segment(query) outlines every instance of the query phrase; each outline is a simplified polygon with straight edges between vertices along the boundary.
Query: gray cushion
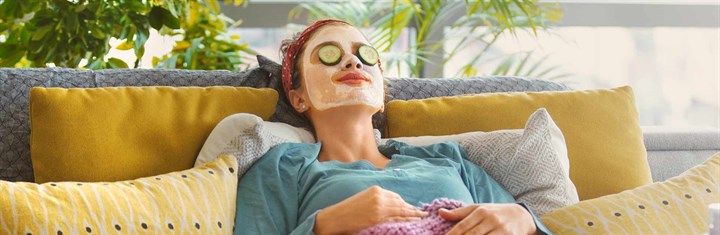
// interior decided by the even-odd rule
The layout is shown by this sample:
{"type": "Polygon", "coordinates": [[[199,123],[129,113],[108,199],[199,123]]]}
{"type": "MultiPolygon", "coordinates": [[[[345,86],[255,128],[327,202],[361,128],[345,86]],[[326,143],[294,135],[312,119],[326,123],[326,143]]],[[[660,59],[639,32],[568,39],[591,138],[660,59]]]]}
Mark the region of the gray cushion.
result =
{"type": "Polygon", "coordinates": [[[662,150],[657,151],[647,151],[648,157],[648,163],[650,167],[652,176],[654,182],[661,182],[676,176],[704,162],[716,153],[720,152],[720,150],[676,150],[672,151],[662,150]]]}
{"type": "Polygon", "coordinates": [[[192,70],[158,69],[111,69],[107,70],[98,70],[94,72],[94,78],[96,81],[96,87],[138,86],[232,86],[240,86],[241,80],[250,75],[250,71],[242,72],[234,72],[223,70],[208,71],[192,70]]]}
{"type": "Polygon", "coordinates": [[[95,87],[91,71],[54,68],[44,69],[14,69],[0,68],[0,180],[15,181],[34,181],[30,156],[30,148],[29,143],[30,133],[28,109],[30,88],[35,86],[50,87],[95,87]]]}
{"type": "Polygon", "coordinates": [[[717,128],[698,126],[642,126],[645,148],[650,151],[669,151],[692,150],[720,150],[720,132],[717,128]]]}

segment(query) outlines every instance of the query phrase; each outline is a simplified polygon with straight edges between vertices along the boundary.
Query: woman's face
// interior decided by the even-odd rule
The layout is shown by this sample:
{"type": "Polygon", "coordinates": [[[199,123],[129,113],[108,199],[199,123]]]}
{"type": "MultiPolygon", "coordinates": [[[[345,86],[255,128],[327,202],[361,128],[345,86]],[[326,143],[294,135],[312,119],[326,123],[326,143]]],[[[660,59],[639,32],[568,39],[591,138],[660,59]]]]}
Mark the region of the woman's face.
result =
{"type": "Polygon", "coordinates": [[[380,109],[384,100],[384,87],[382,75],[377,62],[377,52],[371,47],[369,43],[359,30],[351,26],[342,24],[331,24],[318,29],[306,43],[301,58],[300,70],[304,88],[312,106],[319,110],[324,110],[336,107],[350,105],[365,105],[380,109]]]}

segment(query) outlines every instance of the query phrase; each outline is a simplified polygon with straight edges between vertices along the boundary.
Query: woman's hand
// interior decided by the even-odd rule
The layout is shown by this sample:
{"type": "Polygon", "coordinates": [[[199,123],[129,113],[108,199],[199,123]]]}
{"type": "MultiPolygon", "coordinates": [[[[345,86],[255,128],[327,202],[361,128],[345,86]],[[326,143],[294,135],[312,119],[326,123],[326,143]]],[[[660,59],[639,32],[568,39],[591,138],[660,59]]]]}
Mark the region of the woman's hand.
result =
{"type": "Polygon", "coordinates": [[[447,233],[448,235],[463,234],[534,234],[537,229],[530,213],[523,207],[517,204],[475,204],[452,210],[441,209],[439,212],[440,216],[451,221],[460,221],[447,233]]]}
{"type": "Polygon", "coordinates": [[[388,222],[396,222],[418,220],[429,214],[407,203],[396,193],[384,189],[378,186],[373,186],[321,211],[317,215],[314,230],[315,234],[339,234],[354,233],[377,224],[388,222]]]}

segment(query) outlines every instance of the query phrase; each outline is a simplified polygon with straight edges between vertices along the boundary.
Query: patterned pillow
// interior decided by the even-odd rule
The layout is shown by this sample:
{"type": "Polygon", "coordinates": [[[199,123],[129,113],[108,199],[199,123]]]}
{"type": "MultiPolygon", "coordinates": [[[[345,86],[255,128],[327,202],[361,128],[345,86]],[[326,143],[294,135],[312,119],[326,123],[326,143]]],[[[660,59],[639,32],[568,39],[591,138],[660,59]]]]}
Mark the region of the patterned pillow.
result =
{"type": "Polygon", "coordinates": [[[466,153],[469,160],[479,165],[491,176],[508,190],[518,202],[524,203],[539,215],[579,202],[576,189],[569,177],[569,163],[564,139],[561,132],[545,109],[540,109],[531,115],[527,122],[524,130],[502,130],[490,132],[474,132],[445,136],[403,137],[392,139],[414,145],[424,145],[446,141],[457,141],[466,153]]]}
{"type": "Polygon", "coordinates": [[[274,122],[267,122],[255,115],[246,113],[241,113],[228,116],[217,124],[208,137],[196,159],[195,166],[201,165],[214,159],[219,156],[227,154],[234,156],[237,160],[239,174],[240,178],[252,165],[256,161],[272,147],[281,143],[296,142],[310,143],[315,142],[313,135],[308,131],[301,128],[297,128],[284,123],[274,122]]]}
{"type": "Polygon", "coordinates": [[[709,204],[720,202],[720,151],[702,164],[695,167],[678,176],[672,178],[665,181],[643,186],[616,194],[583,201],[577,204],[543,215],[541,219],[548,228],[558,234],[707,234],[708,228],[709,204]]]}
{"type": "Polygon", "coordinates": [[[0,181],[0,234],[77,234],[81,233],[106,234],[146,234],[192,233],[203,234],[232,234],[236,202],[237,177],[236,172],[237,164],[233,156],[223,156],[208,164],[192,169],[128,181],[88,183],[74,182],[53,182],[40,184],[32,183],[0,181]]]}

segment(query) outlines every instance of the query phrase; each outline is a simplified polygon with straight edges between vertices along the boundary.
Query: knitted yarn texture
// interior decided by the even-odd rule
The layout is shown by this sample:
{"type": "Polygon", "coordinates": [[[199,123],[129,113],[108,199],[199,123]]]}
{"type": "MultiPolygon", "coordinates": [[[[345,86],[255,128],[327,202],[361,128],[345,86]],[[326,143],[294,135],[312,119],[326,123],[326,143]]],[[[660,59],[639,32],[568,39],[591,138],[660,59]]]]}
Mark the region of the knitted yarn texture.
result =
{"type": "Polygon", "coordinates": [[[377,225],[363,230],[358,233],[358,235],[424,235],[442,235],[449,231],[457,222],[446,220],[439,215],[439,209],[444,208],[449,210],[459,208],[464,206],[464,203],[459,201],[445,198],[434,199],[433,202],[429,204],[423,204],[422,209],[424,211],[429,212],[429,216],[417,221],[401,222],[390,222],[377,225]]]}

